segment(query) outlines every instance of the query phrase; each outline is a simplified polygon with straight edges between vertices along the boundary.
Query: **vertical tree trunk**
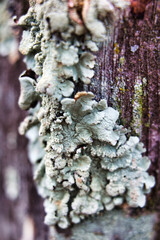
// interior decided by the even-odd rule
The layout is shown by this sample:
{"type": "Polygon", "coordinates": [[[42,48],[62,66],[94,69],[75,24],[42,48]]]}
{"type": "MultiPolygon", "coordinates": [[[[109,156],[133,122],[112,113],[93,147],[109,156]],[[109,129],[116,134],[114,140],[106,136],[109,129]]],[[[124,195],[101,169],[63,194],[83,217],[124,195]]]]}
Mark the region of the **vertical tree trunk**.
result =
{"type": "Polygon", "coordinates": [[[159,196],[160,178],[159,174],[160,170],[160,108],[160,80],[159,82],[160,70],[159,66],[160,62],[160,56],[159,52],[160,46],[160,1],[152,1],[146,8],[144,15],[136,16],[130,12],[128,16],[124,15],[122,21],[120,21],[114,31],[112,42],[107,48],[104,43],[101,51],[98,55],[97,74],[92,83],[91,91],[94,91],[94,85],[98,83],[102,87],[98,88],[100,97],[107,98],[109,105],[119,109],[121,116],[121,122],[125,127],[130,128],[132,132],[140,137],[146,148],[146,155],[148,155],[152,162],[150,169],[150,171],[156,178],[157,184],[151,200],[153,205],[158,209],[159,203],[159,196]]]}
{"type": "MultiPolygon", "coordinates": [[[[105,42],[97,55],[96,73],[88,90],[95,92],[97,100],[104,98],[108,100],[108,104],[119,110],[121,114],[121,122],[125,127],[130,128],[133,133],[139,136],[147,149],[146,153],[152,161],[150,171],[156,178],[156,186],[148,198],[148,203],[146,208],[142,210],[127,210],[127,215],[135,215],[139,218],[129,217],[119,209],[99,217],[92,218],[67,230],[51,229],[50,238],[59,240],[64,239],[74,239],[79,240],[88,239],[106,239],[110,240],[131,239],[146,239],[151,240],[153,237],[153,226],[155,222],[155,212],[158,216],[160,208],[160,142],[160,83],[158,78],[160,74],[159,70],[160,58],[158,51],[160,51],[160,5],[158,1],[152,1],[146,8],[144,15],[136,16],[128,11],[117,25],[114,31],[113,38],[108,46],[105,42]],[[143,224],[144,229],[140,229],[143,224]]],[[[17,130],[20,121],[23,119],[24,115],[18,108],[17,103],[19,94],[18,77],[25,67],[21,58],[14,64],[10,64],[7,57],[0,57],[0,72],[1,92],[1,120],[0,130],[1,138],[1,149],[0,187],[1,191],[0,206],[1,213],[0,220],[0,240],[26,240],[25,229],[21,226],[28,226],[28,231],[33,232],[33,239],[37,240],[48,239],[48,229],[43,223],[44,214],[42,200],[37,194],[32,178],[32,172],[31,167],[27,159],[27,141],[18,135],[17,130]],[[6,180],[11,171],[17,174],[20,184],[20,191],[15,199],[10,199],[6,192],[6,180]]],[[[14,14],[21,15],[27,1],[12,1],[12,7],[10,7],[14,14]]],[[[159,226],[154,229],[154,239],[158,239],[160,232],[159,226]]]]}

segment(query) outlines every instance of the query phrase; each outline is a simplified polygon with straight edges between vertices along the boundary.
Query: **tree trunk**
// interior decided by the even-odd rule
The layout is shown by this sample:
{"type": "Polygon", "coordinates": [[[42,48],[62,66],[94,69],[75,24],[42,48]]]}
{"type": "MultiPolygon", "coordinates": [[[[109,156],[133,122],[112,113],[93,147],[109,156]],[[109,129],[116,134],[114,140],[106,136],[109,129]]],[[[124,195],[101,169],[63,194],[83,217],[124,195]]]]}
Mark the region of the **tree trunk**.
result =
{"type": "MultiPolygon", "coordinates": [[[[159,52],[160,48],[160,3],[157,1],[151,1],[147,6],[143,14],[136,15],[128,9],[116,26],[111,41],[108,45],[104,42],[100,50],[97,54],[96,69],[95,75],[88,90],[93,92],[98,100],[103,98],[107,99],[109,105],[117,109],[120,113],[120,123],[131,130],[133,134],[139,136],[146,148],[146,154],[152,162],[149,172],[156,177],[156,186],[148,197],[147,206],[141,210],[139,209],[134,210],[126,208],[122,210],[118,209],[87,220],[66,230],[62,230],[58,228],[51,228],[49,233],[48,229],[43,223],[44,214],[43,205],[43,201],[38,195],[32,179],[32,172],[31,167],[27,158],[27,141],[17,133],[17,129],[20,122],[24,117],[24,113],[18,108],[17,103],[19,94],[18,77],[25,67],[22,61],[22,57],[13,64],[9,62],[8,57],[0,57],[0,72],[1,90],[1,122],[0,128],[1,140],[1,150],[0,187],[1,191],[0,206],[1,210],[0,223],[1,240],[15,240],[19,239],[24,240],[59,239],[73,239],[80,240],[87,239],[100,240],[105,239],[110,240],[159,239],[160,230],[159,226],[160,220],[160,216],[159,212],[160,208],[160,161],[160,83],[158,78],[160,74],[159,70],[160,58],[159,52]],[[6,186],[20,190],[10,196],[6,190],[6,186]],[[26,231],[32,234],[27,238],[26,231]]],[[[22,1],[14,0],[14,14],[21,15],[27,1],[22,1]]],[[[9,10],[13,10],[13,6],[9,10]]]]}

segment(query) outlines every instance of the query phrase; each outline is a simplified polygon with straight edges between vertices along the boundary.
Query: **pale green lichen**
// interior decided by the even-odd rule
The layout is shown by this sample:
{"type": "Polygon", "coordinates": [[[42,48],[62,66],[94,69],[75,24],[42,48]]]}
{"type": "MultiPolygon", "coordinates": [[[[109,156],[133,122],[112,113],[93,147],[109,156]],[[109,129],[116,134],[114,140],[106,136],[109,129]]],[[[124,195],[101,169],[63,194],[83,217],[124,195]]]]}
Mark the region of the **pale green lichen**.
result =
{"type": "Polygon", "coordinates": [[[112,27],[114,17],[117,9],[125,1],[95,1],[91,0],[82,27],[72,20],[68,12],[67,1],[49,0],[41,4],[37,4],[30,8],[27,14],[20,19],[19,23],[25,28],[20,47],[22,53],[27,54],[26,61],[28,67],[39,76],[36,80],[30,76],[22,75],[20,79],[22,91],[19,102],[20,106],[24,109],[32,107],[35,100],[39,102],[36,107],[30,110],[30,114],[19,127],[22,134],[26,133],[29,140],[29,155],[33,166],[34,176],[38,191],[45,199],[44,207],[46,212],[45,223],[49,225],[57,224],[62,228],[66,228],[72,223],[77,223],[88,216],[96,214],[105,209],[109,211],[126,201],[132,207],[143,207],[145,203],[145,195],[154,185],[154,178],[147,173],[150,162],[147,158],[141,157],[144,150],[142,145],[137,137],[127,137],[128,131],[116,123],[119,116],[119,112],[108,106],[105,100],[95,101],[93,93],[89,92],[80,92],[73,96],[76,91],[76,84],[81,81],[81,84],[89,84],[94,73],[95,58],[93,52],[98,50],[98,44],[107,36],[108,28],[112,27]],[[92,28],[95,23],[96,31],[92,28]]]}
{"type": "Polygon", "coordinates": [[[23,73],[19,79],[21,88],[21,95],[20,95],[18,103],[21,109],[25,110],[29,109],[34,102],[38,101],[38,94],[35,89],[35,85],[36,85],[35,79],[34,79],[30,77],[25,76],[25,73],[23,76],[23,73]]]}

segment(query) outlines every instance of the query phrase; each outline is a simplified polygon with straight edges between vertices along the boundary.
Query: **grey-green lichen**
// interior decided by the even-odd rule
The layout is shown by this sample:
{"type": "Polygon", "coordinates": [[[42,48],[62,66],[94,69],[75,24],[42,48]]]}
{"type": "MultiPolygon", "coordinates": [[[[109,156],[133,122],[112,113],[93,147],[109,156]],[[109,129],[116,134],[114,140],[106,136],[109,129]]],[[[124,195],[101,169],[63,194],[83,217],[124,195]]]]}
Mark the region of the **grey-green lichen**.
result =
{"type": "MultiPolygon", "coordinates": [[[[80,224],[75,224],[77,225],[72,226],[72,237],[68,237],[71,239],[82,240],[111,240],[115,239],[130,240],[153,240],[155,236],[154,231],[154,226],[156,222],[156,215],[152,213],[139,216],[139,217],[128,216],[125,212],[119,209],[120,210],[114,210],[102,214],[93,218],[88,219],[80,224]]],[[[50,231],[50,238],[61,240],[66,240],[66,235],[63,233],[57,232],[55,228],[51,226],[50,231]]]]}
{"type": "Polygon", "coordinates": [[[98,102],[94,100],[94,94],[90,92],[76,92],[76,84],[80,81],[84,84],[89,84],[94,74],[95,57],[93,52],[98,50],[99,43],[105,39],[109,30],[113,25],[113,20],[118,10],[125,6],[125,1],[109,0],[90,0],[87,10],[82,9],[82,23],[80,24],[73,18],[72,9],[68,8],[67,1],[50,0],[31,6],[28,13],[18,21],[25,28],[20,46],[21,52],[26,55],[25,61],[29,70],[21,75],[20,80],[22,90],[20,95],[19,104],[22,109],[29,109],[29,115],[20,126],[19,130],[21,134],[26,134],[29,139],[29,156],[32,164],[38,191],[45,200],[44,205],[46,214],[45,223],[49,225],[57,224],[62,228],[66,228],[72,223],[77,223],[88,216],[100,213],[103,210],[110,210],[126,201],[131,207],[144,207],[146,199],[145,195],[154,185],[154,178],[146,172],[150,164],[149,159],[142,156],[144,149],[138,138],[132,136],[128,137],[128,131],[116,123],[119,116],[119,112],[108,106],[104,99],[98,102]]]}

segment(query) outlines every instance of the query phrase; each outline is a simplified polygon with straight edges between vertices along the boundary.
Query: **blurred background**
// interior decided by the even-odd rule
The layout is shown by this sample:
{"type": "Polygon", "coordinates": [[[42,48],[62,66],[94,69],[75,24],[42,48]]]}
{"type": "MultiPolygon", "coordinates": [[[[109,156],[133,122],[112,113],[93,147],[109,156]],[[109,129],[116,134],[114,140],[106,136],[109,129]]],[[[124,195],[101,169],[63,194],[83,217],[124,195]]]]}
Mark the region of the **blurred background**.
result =
{"type": "Polygon", "coordinates": [[[11,1],[4,0],[0,2],[0,144],[0,213],[0,240],[18,240],[47,239],[47,228],[43,224],[43,218],[44,216],[42,200],[37,194],[32,178],[32,170],[29,162],[27,158],[27,140],[25,137],[18,134],[18,127],[20,123],[24,118],[25,112],[20,109],[17,104],[20,90],[19,82],[18,80],[19,76],[25,68],[25,64],[23,62],[23,58],[18,51],[18,46],[21,34],[21,30],[16,25],[16,19],[27,11],[28,7],[28,1],[24,0],[9,0],[11,1]],[[14,22],[12,19],[13,16],[14,22]]]}

